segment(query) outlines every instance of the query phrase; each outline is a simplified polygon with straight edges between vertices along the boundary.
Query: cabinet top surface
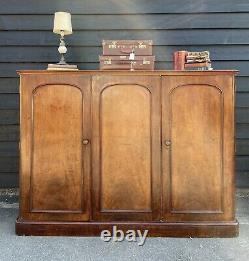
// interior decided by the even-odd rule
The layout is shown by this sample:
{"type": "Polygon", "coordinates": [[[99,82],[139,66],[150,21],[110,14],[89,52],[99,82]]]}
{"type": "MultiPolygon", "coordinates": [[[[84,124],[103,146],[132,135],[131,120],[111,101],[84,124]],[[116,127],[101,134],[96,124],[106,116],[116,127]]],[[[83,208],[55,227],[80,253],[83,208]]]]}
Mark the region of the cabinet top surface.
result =
{"type": "Polygon", "coordinates": [[[21,75],[26,74],[86,74],[90,75],[103,74],[124,75],[184,75],[216,75],[235,75],[239,72],[236,70],[221,70],[199,71],[186,71],[164,70],[142,71],[141,71],[109,70],[77,70],[73,71],[61,70],[21,70],[16,72],[21,75]]]}

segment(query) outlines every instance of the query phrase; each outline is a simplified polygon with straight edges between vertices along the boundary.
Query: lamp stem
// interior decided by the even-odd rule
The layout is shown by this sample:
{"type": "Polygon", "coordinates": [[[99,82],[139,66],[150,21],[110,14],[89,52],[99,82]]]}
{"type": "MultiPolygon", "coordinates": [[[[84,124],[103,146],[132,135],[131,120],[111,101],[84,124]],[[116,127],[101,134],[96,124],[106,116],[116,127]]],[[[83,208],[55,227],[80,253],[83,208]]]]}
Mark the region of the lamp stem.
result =
{"type": "Polygon", "coordinates": [[[60,59],[59,64],[66,64],[64,54],[61,54],[61,58],[60,59]]]}
{"type": "Polygon", "coordinates": [[[67,50],[64,39],[64,31],[61,31],[60,38],[60,44],[58,50],[61,55],[61,56],[60,60],[58,64],[61,65],[65,65],[67,64],[65,60],[64,54],[65,54],[67,50]]]}

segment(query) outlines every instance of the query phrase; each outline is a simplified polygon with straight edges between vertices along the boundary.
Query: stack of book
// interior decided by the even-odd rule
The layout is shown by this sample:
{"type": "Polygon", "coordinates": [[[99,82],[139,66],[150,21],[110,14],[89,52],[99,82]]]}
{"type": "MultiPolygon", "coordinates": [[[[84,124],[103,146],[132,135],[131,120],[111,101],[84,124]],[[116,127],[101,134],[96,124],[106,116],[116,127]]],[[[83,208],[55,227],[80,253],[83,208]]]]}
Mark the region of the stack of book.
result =
{"type": "Polygon", "coordinates": [[[209,51],[205,51],[201,52],[187,52],[186,58],[185,69],[186,70],[212,70],[211,64],[209,51]]]}
{"type": "Polygon", "coordinates": [[[178,51],[174,53],[174,69],[177,70],[212,70],[209,51],[195,52],[182,51],[178,51]]]}

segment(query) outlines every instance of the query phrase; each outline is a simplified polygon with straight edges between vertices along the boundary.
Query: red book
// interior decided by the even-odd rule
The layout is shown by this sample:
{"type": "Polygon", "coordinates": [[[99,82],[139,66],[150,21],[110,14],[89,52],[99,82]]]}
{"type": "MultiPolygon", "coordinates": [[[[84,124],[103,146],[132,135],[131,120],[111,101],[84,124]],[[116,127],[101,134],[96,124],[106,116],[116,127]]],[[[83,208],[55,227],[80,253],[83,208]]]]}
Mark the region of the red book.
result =
{"type": "Polygon", "coordinates": [[[185,64],[185,68],[198,67],[207,67],[211,66],[211,63],[209,62],[199,62],[197,63],[187,63],[185,64]]]}
{"type": "Polygon", "coordinates": [[[184,70],[185,67],[184,67],[186,60],[187,51],[183,51],[185,50],[182,51],[178,51],[174,52],[174,70],[184,70]]]}

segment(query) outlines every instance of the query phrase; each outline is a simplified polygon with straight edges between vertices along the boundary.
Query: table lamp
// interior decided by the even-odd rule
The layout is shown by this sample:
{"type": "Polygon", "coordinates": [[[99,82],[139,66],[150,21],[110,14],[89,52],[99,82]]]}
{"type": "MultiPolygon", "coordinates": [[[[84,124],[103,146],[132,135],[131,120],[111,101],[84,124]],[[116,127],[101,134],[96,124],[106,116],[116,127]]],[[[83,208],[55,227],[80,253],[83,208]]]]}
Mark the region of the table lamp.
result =
{"type": "Polygon", "coordinates": [[[47,69],[50,70],[78,70],[76,65],[70,65],[66,63],[64,55],[66,54],[67,50],[64,39],[64,36],[72,34],[71,14],[66,12],[56,12],[54,15],[54,25],[53,32],[60,35],[60,44],[58,48],[58,52],[60,53],[61,57],[59,63],[55,64],[49,64],[47,69]]]}

